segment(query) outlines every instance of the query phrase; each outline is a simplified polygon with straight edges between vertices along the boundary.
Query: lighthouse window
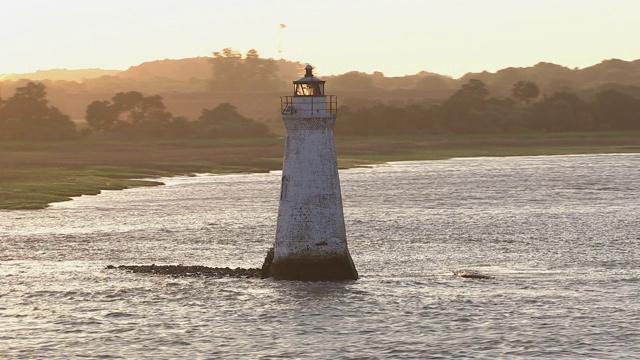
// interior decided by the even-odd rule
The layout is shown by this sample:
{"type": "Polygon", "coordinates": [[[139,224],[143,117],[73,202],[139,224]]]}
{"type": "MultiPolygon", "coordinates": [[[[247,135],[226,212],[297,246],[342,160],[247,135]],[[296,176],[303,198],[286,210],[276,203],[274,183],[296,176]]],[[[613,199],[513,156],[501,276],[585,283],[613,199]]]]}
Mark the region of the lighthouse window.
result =
{"type": "Polygon", "coordinates": [[[300,84],[296,84],[295,89],[295,96],[323,96],[323,90],[324,84],[320,83],[302,83],[300,84]]]}

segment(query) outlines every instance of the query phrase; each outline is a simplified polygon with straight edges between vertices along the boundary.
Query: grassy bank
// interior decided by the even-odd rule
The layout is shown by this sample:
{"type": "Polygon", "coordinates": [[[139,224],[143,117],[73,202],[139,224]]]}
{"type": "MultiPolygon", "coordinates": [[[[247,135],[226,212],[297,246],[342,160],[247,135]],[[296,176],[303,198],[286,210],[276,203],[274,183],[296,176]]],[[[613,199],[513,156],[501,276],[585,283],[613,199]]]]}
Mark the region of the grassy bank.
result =
{"type": "MultiPolygon", "coordinates": [[[[281,168],[284,139],[235,139],[231,140],[165,141],[113,141],[109,142],[81,141],[49,143],[0,143],[0,209],[32,209],[45,208],[50,202],[64,201],[74,196],[96,194],[103,190],[122,189],[134,186],[152,186],[160,183],[133,179],[196,173],[262,172],[281,168]]],[[[470,136],[337,138],[336,143],[340,167],[345,168],[393,161],[445,159],[454,157],[540,155],[599,153],[640,153],[640,133],[580,133],[576,134],[526,134],[514,136],[470,136]]]]}

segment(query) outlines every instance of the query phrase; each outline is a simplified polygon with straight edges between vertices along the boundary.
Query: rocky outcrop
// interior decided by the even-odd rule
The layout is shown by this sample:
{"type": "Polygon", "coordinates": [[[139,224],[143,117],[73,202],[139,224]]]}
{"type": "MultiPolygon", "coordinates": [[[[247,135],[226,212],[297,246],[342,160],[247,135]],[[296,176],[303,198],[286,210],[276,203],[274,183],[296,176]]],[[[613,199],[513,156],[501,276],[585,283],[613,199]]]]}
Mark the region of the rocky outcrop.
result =
{"type": "Polygon", "coordinates": [[[465,278],[476,279],[493,279],[493,277],[476,270],[466,269],[459,269],[461,270],[457,270],[453,271],[454,276],[465,278]]]}
{"type": "Polygon", "coordinates": [[[178,277],[194,277],[199,276],[221,278],[227,277],[238,278],[260,278],[262,269],[258,268],[238,268],[233,269],[228,267],[210,267],[198,265],[191,266],[185,265],[158,265],[153,264],[149,265],[121,265],[117,266],[109,265],[105,269],[115,269],[127,271],[134,273],[142,273],[173,276],[178,277]]]}

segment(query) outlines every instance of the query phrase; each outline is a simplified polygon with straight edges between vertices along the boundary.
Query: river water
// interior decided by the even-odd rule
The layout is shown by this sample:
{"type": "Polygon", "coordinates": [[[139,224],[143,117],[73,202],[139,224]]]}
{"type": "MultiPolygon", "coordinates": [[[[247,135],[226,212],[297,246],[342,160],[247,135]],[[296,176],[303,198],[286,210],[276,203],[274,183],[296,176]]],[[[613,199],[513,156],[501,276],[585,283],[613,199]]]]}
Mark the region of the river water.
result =
{"type": "Polygon", "coordinates": [[[388,358],[640,358],[640,154],[479,158],[397,163],[340,171],[349,246],[361,279],[351,282],[294,282],[252,279],[176,278],[104,269],[107,264],[177,264],[258,268],[274,238],[279,193],[280,173],[162,178],[166,186],[109,191],[56,204],[42,211],[0,211],[0,358],[155,358],[159,359],[388,358]],[[489,281],[453,277],[453,269],[471,268],[495,277],[489,281]]]}

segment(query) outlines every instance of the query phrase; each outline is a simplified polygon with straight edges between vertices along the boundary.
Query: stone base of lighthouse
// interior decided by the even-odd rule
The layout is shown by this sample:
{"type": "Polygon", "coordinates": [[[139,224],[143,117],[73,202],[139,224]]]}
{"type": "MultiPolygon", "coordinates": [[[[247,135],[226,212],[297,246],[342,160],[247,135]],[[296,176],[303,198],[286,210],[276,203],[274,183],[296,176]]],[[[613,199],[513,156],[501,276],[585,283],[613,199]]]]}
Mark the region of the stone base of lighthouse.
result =
{"type": "Polygon", "coordinates": [[[358,275],[353,262],[349,254],[341,256],[333,256],[329,257],[323,256],[305,256],[284,258],[277,261],[273,261],[269,264],[268,271],[269,277],[281,280],[323,281],[333,281],[356,280],[358,275]]]}

